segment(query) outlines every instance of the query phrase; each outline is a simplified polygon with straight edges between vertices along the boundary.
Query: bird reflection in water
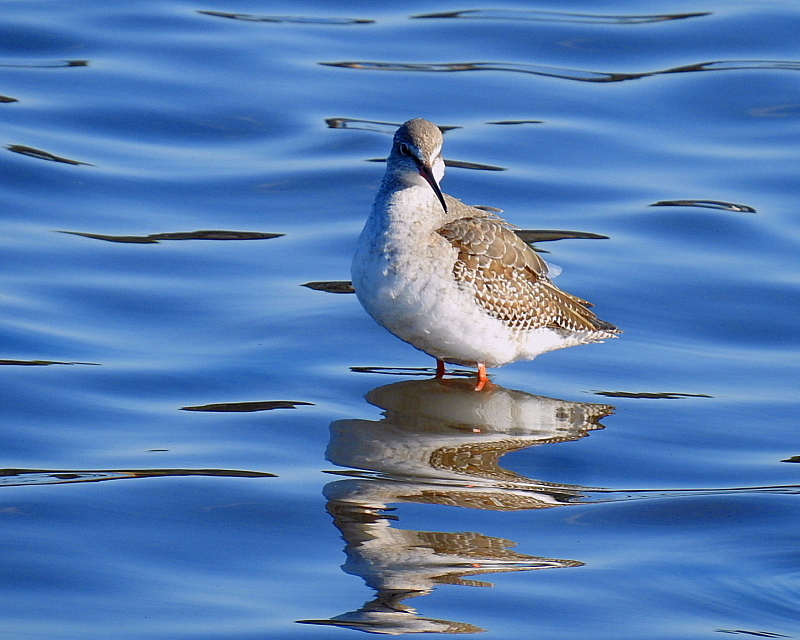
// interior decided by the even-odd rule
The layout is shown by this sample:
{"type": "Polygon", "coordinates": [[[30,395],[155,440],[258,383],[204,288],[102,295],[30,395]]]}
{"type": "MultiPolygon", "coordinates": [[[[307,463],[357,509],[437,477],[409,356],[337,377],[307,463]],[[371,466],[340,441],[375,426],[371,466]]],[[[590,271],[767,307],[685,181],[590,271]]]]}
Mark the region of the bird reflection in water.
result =
{"type": "Polygon", "coordinates": [[[473,532],[438,532],[403,530],[391,526],[398,518],[390,513],[390,503],[422,503],[501,511],[549,508],[573,503],[581,497],[585,487],[536,481],[500,467],[499,459],[507,453],[536,445],[581,439],[591,430],[603,428],[598,421],[614,411],[611,405],[573,402],[537,396],[495,385],[477,394],[469,380],[405,381],[377,388],[366,394],[367,401],[384,410],[382,421],[342,420],[332,423],[327,460],[350,470],[335,472],[348,478],[330,483],[324,489],[329,511],[346,544],[344,571],[362,578],[368,586],[376,590],[376,597],[357,610],[328,619],[298,621],[303,623],[340,626],[368,632],[395,635],[410,633],[476,633],[484,630],[467,623],[421,617],[403,600],[430,593],[438,585],[493,586],[488,582],[465,578],[481,574],[581,566],[581,561],[538,557],[513,551],[514,542],[473,532]]]}

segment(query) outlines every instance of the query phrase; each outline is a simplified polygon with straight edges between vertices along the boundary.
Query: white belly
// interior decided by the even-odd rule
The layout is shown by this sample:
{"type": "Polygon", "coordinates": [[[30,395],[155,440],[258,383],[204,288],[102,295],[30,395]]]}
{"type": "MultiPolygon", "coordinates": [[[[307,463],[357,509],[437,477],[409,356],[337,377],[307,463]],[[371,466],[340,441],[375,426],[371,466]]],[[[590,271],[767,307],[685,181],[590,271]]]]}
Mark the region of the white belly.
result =
{"type": "Polygon", "coordinates": [[[501,321],[490,316],[478,302],[467,286],[457,283],[452,273],[457,254],[448,241],[434,232],[419,235],[412,244],[405,237],[400,247],[390,241],[377,240],[374,234],[366,229],[359,240],[352,270],[353,285],[361,304],[376,321],[398,337],[432,356],[449,363],[472,366],[482,363],[491,368],[522,359],[531,359],[543,352],[565,346],[563,335],[550,329],[540,329],[528,332],[514,332],[501,321]]]}

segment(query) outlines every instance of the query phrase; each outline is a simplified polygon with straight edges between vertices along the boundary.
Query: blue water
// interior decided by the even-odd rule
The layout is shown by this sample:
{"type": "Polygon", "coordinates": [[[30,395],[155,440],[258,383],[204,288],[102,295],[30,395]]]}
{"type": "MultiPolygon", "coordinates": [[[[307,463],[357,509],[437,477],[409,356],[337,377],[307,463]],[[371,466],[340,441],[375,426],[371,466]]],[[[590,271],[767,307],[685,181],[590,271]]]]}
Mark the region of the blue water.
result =
{"type": "Polygon", "coordinates": [[[507,4],[361,3],[148,0],[137,2],[3,1],[0,29],[0,151],[3,191],[0,288],[0,371],[2,375],[0,629],[13,640],[157,640],[362,637],[358,633],[477,633],[491,639],[672,640],[800,636],[798,580],[798,398],[800,39],[800,7],[790,2],[507,4]],[[497,387],[487,395],[413,375],[433,361],[374,325],[353,296],[310,289],[302,283],[348,280],[350,255],[380,179],[393,125],[413,116],[456,127],[445,134],[447,160],[503,167],[503,172],[450,167],[444,189],[467,202],[498,207],[520,228],[570,230],[608,236],[538,243],[563,270],[558,285],[595,303],[598,315],[626,331],[617,341],[555,352],[492,372],[497,387]],[[284,234],[273,238],[232,240],[140,238],[203,230],[284,234]],[[472,10],[450,17],[411,16],[472,10]],[[665,14],[702,14],[654,20],[665,14]]]}

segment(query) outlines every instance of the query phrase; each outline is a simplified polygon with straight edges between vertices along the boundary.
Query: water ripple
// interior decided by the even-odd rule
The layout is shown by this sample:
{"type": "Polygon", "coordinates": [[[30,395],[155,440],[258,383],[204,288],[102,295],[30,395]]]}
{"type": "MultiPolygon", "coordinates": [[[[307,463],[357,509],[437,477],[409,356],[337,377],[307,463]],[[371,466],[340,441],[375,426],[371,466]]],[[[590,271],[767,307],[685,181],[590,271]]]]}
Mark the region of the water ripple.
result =
{"type": "Polygon", "coordinates": [[[271,473],[251,471],[220,469],[127,469],[105,470],[64,470],[20,469],[9,468],[0,470],[0,487],[60,484],[83,482],[96,482],[119,479],[188,476],[203,476],[249,478],[278,477],[271,473]]]}
{"type": "Polygon", "coordinates": [[[220,412],[247,412],[264,411],[278,409],[293,409],[300,405],[313,405],[313,403],[301,401],[255,401],[251,402],[218,403],[194,406],[183,406],[180,410],[189,411],[220,412]]]}
{"type": "MultiPolygon", "coordinates": [[[[445,157],[444,163],[447,167],[489,171],[504,171],[508,168],[498,166],[472,162],[447,159],[445,157]]],[[[385,162],[386,158],[374,158],[367,160],[370,162],[385,162]]]]}
{"type": "Polygon", "coordinates": [[[333,25],[366,24],[374,23],[376,21],[369,19],[353,19],[347,18],[325,17],[285,16],[279,16],[259,15],[239,13],[233,13],[218,11],[198,10],[198,13],[216,17],[221,17],[244,21],[257,22],[310,24],[333,25]]]}
{"type": "Polygon", "coordinates": [[[56,155],[46,151],[23,145],[7,145],[6,148],[10,151],[31,157],[39,159],[73,165],[95,166],[87,162],[79,161],[56,155]]]}
{"type": "Polygon", "coordinates": [[[609,397],[633,399],[676,399],[688,397],[710,398],[714,397],[707,394],[695,393],[665,392],[636,392],[614,391],[594,391],[593,394],[609,397]]]}
{"type": "Polygon", "coordinates": [[[605,83],[636,79],[657,75],[705,71],[742,70],[800,70],[800,61],[744,60],[733,60],[729,61],[714,61],[697,63],[648,72],[629,73],[625,72],[599,72],[521,63],[474,62],[456,63],[400,63],[365,61],[319,62],[320,65],[357,69],[395,71],[442,72],[475,71],[507,71],[586,82],[605,83]]]}
{"type": "Polygon", "coordinates": [[[784,634],[762,631],[753,631],[737,629],[716,629],[717,632],[732,634],[739,634],[750,635],[758,637],[771,638],[785,638],[792,637],[784,634]]]}
{"type": "Polygon", "coordinates": [[[475,9],[469,10],[423,14],[410,16],[415,19],[438,18],[515,20],[529,21],[620,25],[641,24],[668,21],[713,15],[709,12],[647,15],[604,15],[532,10],[475,9]]]}
{"type": "Polygon", "coordinates": [[[207,240],[247,240],[276,238],[285,235],[281,233],[275,233],[240,231],[212,230],[200,230],[191,232],[172,232],[151,234],[146,236],[124,235],[110,235],[71,231],[58,231],[62,233],[112,242],[143,244],[151,244],[166,240],[190,240],[194,239],[207,240]]]}
{"type": "Polygon", "coordinates": [[[709,200],[670,200],[666,201],[659,201],[651,204],[650,206],[685,206],[718,209],[735,212],[743,212],[756,213],[756,209],[748,205],[731,203],[723,201],[709,200]]]}
{"type": "Polygon", "coordinates": [[[0,366],[6,365],[15,366],[39,366],[62,365],[99,365],[99,363],[68,361],[33,360],[24,360],[0,359],[0,366]]]}
{"type": "Polygon", "coordinates": [[[342,294],[349,293],[356,293],[350,281],[313,281],[302,284],[301,286],[314,290],[322,291],[330,293],[342,294]]]}
{"type": "Polygon", "coordinates": [[[767,494],[796,495],[800,494],[800,485],[766,485],[762,486],[692,488],[680,489],[614,489],[594,488],[589,490],[592,495],[583,497],[585,502],[617,502],[635,500],[673,498],[684,498],[696,496],[721,496],[743,494],[767,494]]]}
{"type": "Polygon", "coordinates": [[[514,231],[522,240],[529,244],[539,242],[554,241],[564,239],[609,239],[609,236],[588,232],[561,230],[525,230],[519,229],[514,231]]]}
{"type": "Polygon", "coordinates": [[[79,67],[84,67],[89,65],[89,60],[37,60],[21,61],[12,62],[0,62],[0,68],[56,68],[79,67]]]}
{"type": "MultiPolygon", "coordinates": [[[[367,120],[342,117],[334,117],[332,118],[326,118],[325,121],[329,128],[340,129],[350,129],[372,131],[393,135],[402,123],[367,120]]],[[[438,125],[438,128],[444,133],[450,130],[463,128],[459,126],[454,126],[438,125]]]]}
{"type": "Polygon", "coordinates": [[[502,121],[493,121],[487,122],[487,124],[500,125],[509,125],[532,124],[541,124],[545,121],[539,120],[506,120],[502,121]]]}

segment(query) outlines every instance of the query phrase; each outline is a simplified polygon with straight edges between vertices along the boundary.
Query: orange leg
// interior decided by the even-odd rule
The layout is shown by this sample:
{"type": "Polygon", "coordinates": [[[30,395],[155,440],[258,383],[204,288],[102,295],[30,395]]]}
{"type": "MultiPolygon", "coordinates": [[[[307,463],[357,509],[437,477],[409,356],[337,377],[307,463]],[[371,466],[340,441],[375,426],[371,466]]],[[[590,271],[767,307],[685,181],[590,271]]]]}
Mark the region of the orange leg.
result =
{"type": "Polygon", "coordinates": [[[443,378],[446,372],[445,365],[444,361],[437,359],[436,371],[435,378],[439,379],[443,378]]]}
{"type": "Polygon", "coordinates": [[[476,391],[480,391],[488,384],[492,385],[488,378],[485,365],[479,362],[478,367],[476,384],[474,390],[476,391]]]}

